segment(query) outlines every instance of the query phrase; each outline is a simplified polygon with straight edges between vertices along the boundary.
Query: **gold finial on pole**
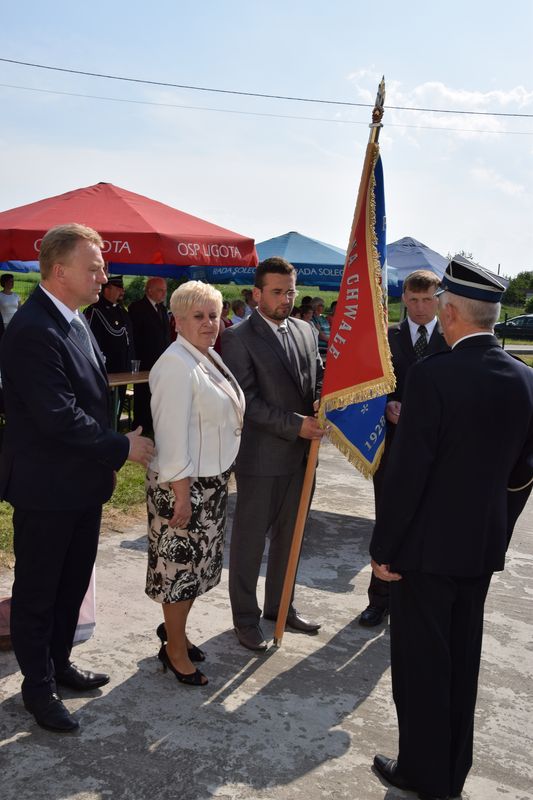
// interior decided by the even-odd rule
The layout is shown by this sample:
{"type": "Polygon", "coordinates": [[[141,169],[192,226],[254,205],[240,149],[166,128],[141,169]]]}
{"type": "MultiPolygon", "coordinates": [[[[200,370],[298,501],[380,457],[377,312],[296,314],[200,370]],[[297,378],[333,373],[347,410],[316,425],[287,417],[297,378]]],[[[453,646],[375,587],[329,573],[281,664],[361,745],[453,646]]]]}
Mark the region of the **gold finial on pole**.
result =
{"type": "Polygon", "coordinates": [[[370,141],[377,142],[379,135],[379,130],[383,127],[381,122],[384,112],[384,105],[386,93],[385,90],[385,80],[383,76],[378,88],[375,104],[372,114],[372,123],[368,126],[371,128],[370,141]]]}

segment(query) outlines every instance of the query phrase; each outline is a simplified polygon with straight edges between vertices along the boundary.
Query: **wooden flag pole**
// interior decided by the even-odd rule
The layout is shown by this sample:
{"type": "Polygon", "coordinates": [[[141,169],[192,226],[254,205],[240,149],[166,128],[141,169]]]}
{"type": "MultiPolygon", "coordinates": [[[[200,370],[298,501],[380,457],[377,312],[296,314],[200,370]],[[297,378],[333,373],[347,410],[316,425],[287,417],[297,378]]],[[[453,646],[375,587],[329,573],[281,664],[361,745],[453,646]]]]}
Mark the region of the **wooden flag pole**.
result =
{"type": "Polygon", "coordinates": [[[283,636],[297,570],[313,485],[320,443],[319,438],[311,441],[296,521],[287,565],[274,634],[274,645],[280,646],[283,636]]]}
{"type": "MultiPolygon", "coordinates": [[[[274,646],[281,646],[293,590],[310,502],[318,458],[320,440],[312,440],[309,450],[307,464],[286,571],[274,634],[274,646]]],[[[359,219],[371,168],[378,139],[384,110],[383,106],[385,97],[384,78],[378,88],[375,106],[372,113],[371,130],[367,147],[349,241],[348,253],[350,252],[355,232],[359,219]]]]}

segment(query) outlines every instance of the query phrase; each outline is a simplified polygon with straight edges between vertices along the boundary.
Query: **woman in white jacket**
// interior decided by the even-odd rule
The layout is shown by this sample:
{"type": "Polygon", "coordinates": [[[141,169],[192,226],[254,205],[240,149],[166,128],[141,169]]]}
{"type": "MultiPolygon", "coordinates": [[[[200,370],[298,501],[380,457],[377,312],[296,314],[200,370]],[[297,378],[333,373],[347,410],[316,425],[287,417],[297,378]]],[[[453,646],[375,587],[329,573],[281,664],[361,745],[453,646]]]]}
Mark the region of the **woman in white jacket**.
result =
{"type": "Polygon", "coordinates": [[[156,452],[147,474],[147,496],[149,548],[146,593],[163,606],[164,623],[156,630],[162,642],[159,657],[165,669],[169,668],[180,682],[195,686],[207,685],[207,677],[191,663],[205,660],[205,654],[187,638],[186,623],[194,599],[218,584],[222,571],[227,499],[227,485],[232,465],[238,452],[244,413],[244,396],[236,380],[217,353],[212,349],[219,330],[222,296],[213,286],[196,281],[188,281],[171,295],[170,306],[175,319],[178,336],[153,366],[149,379],[156,452]]]}

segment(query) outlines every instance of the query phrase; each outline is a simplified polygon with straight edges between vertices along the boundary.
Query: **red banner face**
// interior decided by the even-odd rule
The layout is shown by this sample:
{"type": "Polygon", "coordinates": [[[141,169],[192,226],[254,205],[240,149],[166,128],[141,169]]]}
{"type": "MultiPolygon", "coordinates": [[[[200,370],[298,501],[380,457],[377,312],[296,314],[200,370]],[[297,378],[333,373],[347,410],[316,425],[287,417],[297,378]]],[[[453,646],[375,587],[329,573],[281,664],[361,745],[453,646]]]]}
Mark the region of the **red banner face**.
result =
{"type": "Polygon", "coordinates": [[[373,242],[367,239],[368,221],[371,191],[369,187],[356,229],[353,243],[347,257],[329,342],[326,362],[327,366],[324,382],[323,396],[335,395],[339,390],[350,391],[349,387],[356,385],[360,388],[369,382],[383,380],[384,372],[377,329],[383,326],[383,309],[375,276],[373,242]]]}

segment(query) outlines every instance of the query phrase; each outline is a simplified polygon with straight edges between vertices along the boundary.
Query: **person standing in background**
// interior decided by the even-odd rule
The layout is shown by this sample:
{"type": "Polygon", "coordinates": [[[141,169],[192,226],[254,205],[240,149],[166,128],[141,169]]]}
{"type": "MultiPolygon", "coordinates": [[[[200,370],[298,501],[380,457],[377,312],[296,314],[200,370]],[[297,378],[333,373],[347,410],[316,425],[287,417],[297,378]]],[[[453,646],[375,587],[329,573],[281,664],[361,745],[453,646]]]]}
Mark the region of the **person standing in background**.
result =
{"type": "MultiPolygon", "coordinates": [[[[165,303],[167,288],[165,279],[158,277],[152,277],[147,280],[145,288],[145,295],[142,299],[131,303],[128,310],[132,326],[135,352],[140,364],[140,371],[150,370],[160,356],[171,342],[170,324],[165,303]]],[[[148,384],[134,384],[134,412],[133,427],[141,426],[145,434],[151,434],[153,426],[150,404],[150,390],[148,384]]]]}
{"type": "Polygon", "coordinates": [[[108,282],[102,288],[98,302],[89,306],[84,312],[91,329],[105,358],[106,369],[108,373],[131,371],[131,362],[135,357],[135,351],[133,345],[133,332],[128,312],[120,305],[120,298],[123,294],[123,276],[108,276],[108,282]]]}
{"type": "Polygon", "coordinates": [[[324,301],[321,297],[314,297],[311,302],[311,305],[313,309],[313,316],[311,321],[316,329],[318,337],[318,344],[319,352],[323,362],[325,362],[330,334],[330,325],[327,319],[324,315],[324,310],[325,306],[324,301]]]}
{"type": "Polygon", "coordinates": [[[4,329],[5,329],[22,303],[18,294],[12,291],[14,284],[14,278],[12,274],[7,273],[0,276],[0,284],[3,288],[0,292],[0,316],[1,314],[4,329]]]}

